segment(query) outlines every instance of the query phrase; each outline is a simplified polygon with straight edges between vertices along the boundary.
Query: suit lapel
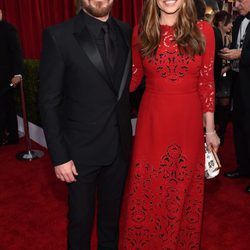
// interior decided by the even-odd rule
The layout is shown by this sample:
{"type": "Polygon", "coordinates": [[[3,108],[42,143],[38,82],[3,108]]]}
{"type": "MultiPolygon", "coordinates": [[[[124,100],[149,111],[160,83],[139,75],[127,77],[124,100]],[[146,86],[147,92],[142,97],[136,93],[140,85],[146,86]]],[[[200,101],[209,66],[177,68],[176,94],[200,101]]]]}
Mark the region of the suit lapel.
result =
{"type": "Polygon", "coordinates": [[[250,22],[249,22],[247,27],[246,30],[246,34],[245,32],[246,35],[243,43],[243,47],[247,44],[248,44],[249,39],[250,41],[250,22]]]}
{"type": "MultiPolygon", "coordinates": [[[[95,42],[86,26],[85,27],[84,18],[81,10],[76,19],[75,23],[75,27],[74,36],[77,42],[89,59],[96,69],[102,76],[105,80],[110,88],[115,93],[114,87],[108,73],[98,49],[95,42]]],[[[131,41],[130,34],[129,30],[124,28],[122,23],[118,20],[114,19],[114,20],[119,28],[129,51],[127,56],[123,74],[118,93],[117,100],[119,101],[125,88],[128,81],[127,80],[130,71],[131,65],[131,50],[130,45],[131,41]]]]}
{"type": "Polygon", "coordinates": [[[75,31],[73,34],[77,42],[89,59],[96,69],[105,80],[106,82],[113,92],[115,91],[112,82],[106,69],[102,58],[94,40],[88,29],[85,25],[83,15],[81,10],[76,19],[75,26],[75,31]]]}
{"type": "Polygon", "coordinates": [[[131,50],[129,50],[129,51],[126,62],[123,75],[119,90],[117,100],[119,101],[121,97],[127,82],[127,80],[129,73],[131,65],[131,50]]]}
{"type": "Polygon", "coordinates": [[[241,24],[242,20],[243,22],[244,17],[240,16],[239,16],[234,23],[233,30],[233,35],[232,48],[236,48],[237,44],[237,39],[239,31],[241,24]]]}
{"type": "Polygon", "coordinates": [[[122,95],[128,81],[127,82],[127,78],[128,78],[131,66],[131,45],[130,47],[131,40],[129,32],[126,32],[124,28],[122,27],[122,23],[119,21],[115,19],[114,20],[118,26],[120,30],[122,35],[123,35],[124,40],[126,43],[127,48],[128,46],[128,54],[126,60],[122,77],[119,90],[118,93],[117,100],[119,101],[122,95]]]}
{"type": "Polygon", "coordinates": [[[75,38],[80,46],[88,57],[89,59],[102,76],[107,80],[108,80],[106,76],[107,73],[102,59],[97,47],[88,30],[85,26],[81,32],[82,33],[74,33],[75,38]]]}

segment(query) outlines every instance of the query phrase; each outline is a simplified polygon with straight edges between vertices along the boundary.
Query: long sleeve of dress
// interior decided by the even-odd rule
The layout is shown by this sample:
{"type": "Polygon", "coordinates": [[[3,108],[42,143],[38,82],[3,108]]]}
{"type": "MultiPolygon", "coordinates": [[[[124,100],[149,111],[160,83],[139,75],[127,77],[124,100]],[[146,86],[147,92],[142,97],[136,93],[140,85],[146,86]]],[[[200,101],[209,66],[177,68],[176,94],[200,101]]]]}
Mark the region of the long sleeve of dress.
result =
{"type": "Polygon", "coordinates": [[[132,69],[132,77],[130,85],[130,92],[134,92],[140,84],[143,76],[144,74],[142,60],[141,54],[139,50],[138,41],[138,26],[135,26],[134,31],[133,29],[132,44],[132,64],[133,62],[132,69]]]}
{"type": "Polygon", "coordinates": [[[208,22],[204,21],[203,21],[199,23],[199,27],[200,27],[204,35],[206,43],[205,51],[203,55],[202,56],[202,63],[200,71],[198,86],[201,99],[202,107],[204,113],[207,112],[214,112],[215,102],[215,97],[214,76],[214,57],[215,45],[214,32],[211,26],[208,22]]]}

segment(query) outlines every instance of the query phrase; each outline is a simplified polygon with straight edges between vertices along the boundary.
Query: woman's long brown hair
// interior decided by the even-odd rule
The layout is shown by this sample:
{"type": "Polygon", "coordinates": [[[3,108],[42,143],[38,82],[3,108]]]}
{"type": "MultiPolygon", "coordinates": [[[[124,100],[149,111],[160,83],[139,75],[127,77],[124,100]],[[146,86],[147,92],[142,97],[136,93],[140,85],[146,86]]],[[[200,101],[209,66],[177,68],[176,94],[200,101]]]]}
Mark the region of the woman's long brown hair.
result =
{"type": "MultiPolygon", "coordinates": [[[[180,53],[186,53],[193,56],[193,55],[197,54],[201,55],[205,49],[205,40],[200,30],[196,25],[197,21],[196,7],[193,0],[185,0],[179,11],[177,21],[174,26],[174,34],[175,40],[179,47],[180,53]]],[[[157,4],[157,0],[145,0],[139,27],[139,42],[141,50],[142,56],[147,57],[155,57],[160,41],[161,34],[160,29],[160,10],[157,4]]]]}

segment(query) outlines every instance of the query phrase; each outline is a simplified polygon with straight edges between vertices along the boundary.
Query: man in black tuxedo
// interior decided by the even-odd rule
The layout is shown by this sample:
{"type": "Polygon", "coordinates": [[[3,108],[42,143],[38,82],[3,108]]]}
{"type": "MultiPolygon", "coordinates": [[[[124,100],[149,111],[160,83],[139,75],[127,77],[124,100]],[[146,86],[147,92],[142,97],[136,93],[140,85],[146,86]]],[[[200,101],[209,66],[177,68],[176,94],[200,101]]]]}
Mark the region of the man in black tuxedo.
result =
{"type": "MultiPolygon", "coordinates": [[[[233,80],[233,96],[234,130],[234,137],[238,167],[236,171],[226,173],[225,176],[229,178],[238,178],[242,176],[250,177],[250,19],[250,0],[236,0],[236,8],[238,9],[240,16],[235,21],[233,28],[233,33],[232,50],[223,49],[222,53],[222,57],[228,60],[232,60],[233,80]]],[[[250,192],[250,187],[247,187],[247,191],[250,192]]]]}
{"type": "Polygon", "coordinates": [[[39,100],[43,126],[50,154],[57,178],[68,183],[69,199],[68,249],[75,250],[85,250],[90,249],[90,238],[95,208],[96,192],[97,190],[98,216],[98,249],[117,249],[120,206],[130,155],[131,128],[130,117],[129,92],[128,88],[131,72],[131,53],[130,49],[131,31],[129,25],[115,19],[110,16],[113,0],[83,0],[83,8],[77,16],[63,23],[45,30],[43,36],[43,46],[41,58],[40,75],[39,100]]]}
{"type": "Polygon", "coordinates": [[[15,105],[14,96],[14,92],[13,88],[20,82],[22,77],[23,63],[22,51],[21,48],[17,32],[14,26],[8,23],[2,19],[2,11],[0,8],[0,146],[4,144],[11,144],[18,143],[19,140],[15,105]],[[5,131],[7,128],[8,136],[6,140],[5,136],[5,131]],[[10,84],[12,84],[12,88],[10,88],[10,84]]]}

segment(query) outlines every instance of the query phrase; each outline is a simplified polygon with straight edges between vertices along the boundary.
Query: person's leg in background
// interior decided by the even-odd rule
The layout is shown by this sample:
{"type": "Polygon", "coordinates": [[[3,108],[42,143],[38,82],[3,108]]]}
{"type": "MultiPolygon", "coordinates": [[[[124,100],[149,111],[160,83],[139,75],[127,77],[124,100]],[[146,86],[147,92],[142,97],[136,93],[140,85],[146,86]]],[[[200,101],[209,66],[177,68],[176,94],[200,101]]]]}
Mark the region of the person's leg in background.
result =
{"type": "Polygon", "coordinates": [[[7,99],[7,110],[8,108],[6,115],[6,129],[8,133],[7,140],[7,144],[15,144],[19,142],[18,129],[17,119],[16,112],[16,105],[15,101],[14,92],[13,91],[9,91],[7,99]]]}
{"type": "Polygon", "coordinates": [[[241,95],[240,83],[238,79],[238,75],[236,72],[234,77],[233,94],[233,119],[234,141],[236,155],[238,165],[236,170],[225,173],[225,177],[230,178],[238,178],[244,176],[250,177],[250,171],[248,151],[248,140],[247,136],[249,128],[246,128],[246,116],[247,118],[246,108],[243,102],[243,99],[241,95]]]}
{"type": "MultiPolygon", "coordinates": [[[[247,145],[247,154],[248,160],[247,158],[248,162],[248,173],[250,178],[250,108],[248,107],[246,114],[245,127],[246,131],[247,145]]],[[[250,184],[246,187],[246,190],[249,194],[250,192],[250,184]]]]}
{"type": "Polygon", "coordinates": [[[5,135],[6,119],[6,95],[2,95],[1,97],[0,95],[0,146],[4,144],[5,144],[5,135]]]}
{"type": "Polygon", "coordinates": [[[218,111],[216,112],[218,113],[217,116],[218,116],[216,120],[217,120],[218,128],[218,134],[221,140],[221,145],[225,144],[224,143],[225,136],[227,125],[229,120],[230,112],[230,99],[227,97],[223,98],[219,98],[218,100],[218,103],[216,107],[217,107],[218,111]]]}

